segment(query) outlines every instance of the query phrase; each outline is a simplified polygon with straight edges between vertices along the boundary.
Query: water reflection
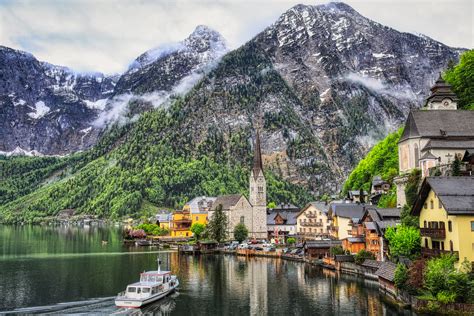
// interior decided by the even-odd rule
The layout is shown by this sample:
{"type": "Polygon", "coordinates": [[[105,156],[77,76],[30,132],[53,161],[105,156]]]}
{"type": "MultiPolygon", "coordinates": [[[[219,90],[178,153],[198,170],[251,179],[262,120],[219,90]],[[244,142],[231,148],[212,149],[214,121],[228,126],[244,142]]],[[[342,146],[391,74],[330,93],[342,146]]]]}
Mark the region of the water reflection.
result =
{"type": "Polygon", "coordinates": [[[50,228],[6,229],[0,226],[1,245],[0,268],[0,311],[24,307],[19,312],[30,313],[102,313],[176,315],[376,315],[412,314],[408,311],[400,310],[387,303],[379,293],[377,283],[296,262],[264,258],[249,258],[226,255],[210,255],[204,256],[179,255],[175,252],[158,252],[163,268],[169,268],[180,280],[179,292],[141,310],[119,310],[114,306],[113,297],[128,284],[136,281],[141,271],[155,269],[157,253],[122,247],[119,232],[114,228],[91,228],[87,232],[70,228],[50,228]],[[104,237],[110,241],[106,248],[100,244],[104,237]],[[45,306],[40,308],[24,308],[28,306],[45,306]],[[82,255],[91,253],[95,255],[82,255]]]}

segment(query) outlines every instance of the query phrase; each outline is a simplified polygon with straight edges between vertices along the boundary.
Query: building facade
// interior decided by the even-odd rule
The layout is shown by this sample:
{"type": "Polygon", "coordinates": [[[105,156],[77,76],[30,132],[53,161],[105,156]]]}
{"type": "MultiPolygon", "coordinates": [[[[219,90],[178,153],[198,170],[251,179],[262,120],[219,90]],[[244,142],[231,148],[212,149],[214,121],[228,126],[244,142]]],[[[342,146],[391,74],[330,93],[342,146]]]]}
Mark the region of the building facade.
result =
{"type": "Polygon", "coordinates": [[[413,215],[419,216],[420,231],[422,236],[421,244],[423,257],[435,257],[441,254],[452,254],[458,257],[459,259],[456,265],[458,266],[466,260],[474,265],[474,177],[428,177],[423,182],[419,194],[411,211],[413,215]]]}
{"type": "Polygon", "coordinates": [[[324,237],[328,237],[329,233],[329,227],[331,222],[328,217],[329,205],[323,202],[310,202],[297,214],[296,219],[296,228],[298,237],[302,239],[319,239],[324,237]]]}

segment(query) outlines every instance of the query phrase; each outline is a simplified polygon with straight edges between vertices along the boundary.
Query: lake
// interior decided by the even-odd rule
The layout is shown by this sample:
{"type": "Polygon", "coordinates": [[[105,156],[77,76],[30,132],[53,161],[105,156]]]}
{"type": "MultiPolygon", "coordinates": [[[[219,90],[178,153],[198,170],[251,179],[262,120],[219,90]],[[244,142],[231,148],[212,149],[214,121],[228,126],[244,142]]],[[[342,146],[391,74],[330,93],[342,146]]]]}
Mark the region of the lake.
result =
{"type": "Polygon", "coordinates": [[[378,285],[374,282],[301,263],[269,258],[247,258],[228,255],[205,255],[194,257],[190,255],[180,255],[173,251],[160,251],[156,248],[126,247],[122,245],[120,228],[113,227],[37,226],[0,226],[0,312],[13,311],[28,313],[150,313],[161,315],[358,315],[413,315],[408,311],[403,311],[388,302],[378,290],[378,285]],[[170,269],[180,280],[179,291],[165,299],[142,310],[130,311],[115,308],[113,298],[129,284],[137,280],[140,272],[156,269],[157,255],[162,260],[162,269],[170,269]]]}

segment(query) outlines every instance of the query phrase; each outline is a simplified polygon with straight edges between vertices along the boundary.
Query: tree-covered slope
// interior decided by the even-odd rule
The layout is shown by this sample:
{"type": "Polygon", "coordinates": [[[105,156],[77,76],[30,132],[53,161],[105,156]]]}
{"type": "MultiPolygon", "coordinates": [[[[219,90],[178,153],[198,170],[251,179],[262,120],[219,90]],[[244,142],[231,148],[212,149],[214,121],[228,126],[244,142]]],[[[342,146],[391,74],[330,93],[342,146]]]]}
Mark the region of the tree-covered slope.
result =
{"type": "Polygon", "coordinates": [[[386,181],[391,181],[398,173],[398,141],[402,133],[403,129],[399,129],[397,132],[389,134],[387,137],[375,145],[370,151],[365,158],[363,158],[350,174],[344,185],[344,192],[351,190],[358,190],[361,188],[368,191],[370,190],[371,182],[374,176],[379,175],[386,181]]]}
{"type": "MultiPolygon", "coordinates": [[[[41,187],[37,190],[0,207],[0,222],[36,222],[47,216],[51,216],[64,209],[73,208],[79,213],[95,214],[104,217],[115,218],[138,212],[144,203],[150,203],[161,206],[178,207],[193,197],[201,195],[215,195],[231,193],[242,193],[247,194],[248,188],[249,164],[243,164],[235,160],[229,160],[227,164],[212,157],[221,155],[217,146],[213,147],[215,155],[197,152],[194,144],[186,137],[188,131],[177,128],[183,122],[182,113],[182,100],[178,100],[170,110],[157,110],[146,113],[134,124],[130,126],[127,134],[119,141],[115,138],[115,146],[110,146],[108,151],[94,159],[86,154],[73,164],[84,164],[78,170],[41,187]]],[[[280,202],[286,201],[301,204],[305,203],[312,198],[305,190],[275,177],[271,172],[267,172],[269,200],[280,202]]],[[[247,139],[240,141],[237,134],[230,142],[234,145],[232,152],[240,152],[244,161],[250,160],[251,150],[247,139]]]]}
{"type": "Polygon", "coordinates": [[[474,110],[474,50],[470,50],[465,52],[461,55],[460,62],[455,66],[448,69],[444,75],[444,79],[451,85],[454,91],[457,95],[459,99],[459,108],[465,109],[469,109],[474,110]]]}

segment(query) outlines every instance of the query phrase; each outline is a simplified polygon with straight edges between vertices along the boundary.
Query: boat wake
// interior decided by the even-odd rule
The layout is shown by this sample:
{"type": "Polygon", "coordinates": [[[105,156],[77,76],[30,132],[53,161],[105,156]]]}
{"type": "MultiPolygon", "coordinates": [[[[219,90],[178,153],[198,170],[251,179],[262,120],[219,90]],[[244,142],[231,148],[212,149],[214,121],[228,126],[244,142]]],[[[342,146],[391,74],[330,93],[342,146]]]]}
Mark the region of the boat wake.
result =
{"type": "Polygon", "coordinates": [[[114,303],[115,297],[95,298],[83,301],[67,302],[44,306],[20,308],[10,311],[0,312],[0,314],[40,314],[38,315],[45,314],[82,314],[86,313],[101,314],[126,315],[142,315],[146,314],[161,315],[169,315],[170,312],[174,310],[176,303],[174,299],[180,294],[176,292],[158,302],[157,302],[140,309],[117,308],[114,303]]]}

